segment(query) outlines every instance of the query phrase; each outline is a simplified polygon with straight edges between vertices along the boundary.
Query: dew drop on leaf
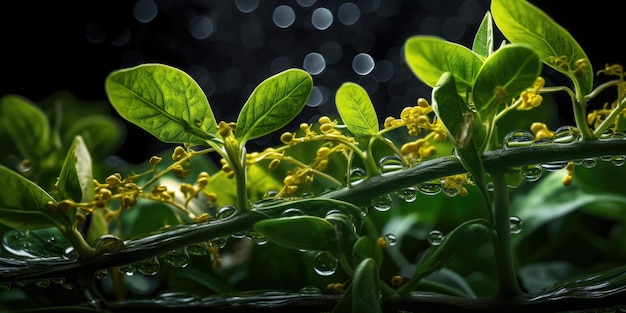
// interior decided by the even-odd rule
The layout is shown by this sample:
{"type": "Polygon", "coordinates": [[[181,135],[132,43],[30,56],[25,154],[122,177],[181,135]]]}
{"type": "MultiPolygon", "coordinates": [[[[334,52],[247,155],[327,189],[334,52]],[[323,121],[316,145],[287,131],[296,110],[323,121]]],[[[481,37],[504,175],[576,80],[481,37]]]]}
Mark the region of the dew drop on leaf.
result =
{"type": "Polygon", "coordinates": [[[444,235],[441,231],[437,230],[431,230],[428,235],[427,239],[430,244],[434,246],[440,245],[444,239],[444,235]]]}
{"type": "Polygon", "coordinates": [[[509,220],[510,222],[510,233],[513,234],[517,234],[521,232],[522,230],[522,221],[519,217],[515,216],[511,216],[509,220]]]}
{"type": "Polygon", "coordinates": [[[383,212],[387,211],[391,208],[393,200],[389,194],[384,194],[386,195],[378,196],[372,199],[371,203],[374,208],[378,211],[383,212]]]}
{"type": "Polygon", "coordinates": [[[331,253],[327,251],[319,251],[314,257],[313,263],[315,272],[322,276],[329,276],[334,274],[338,266],[338,261],[336,257],[331,253]]]}
{"type": "Polygon", "coordinates": [[[281,215],[282,217],[301,216],[305,215],[300,209],[294,208],[289,208],[282,212],[281,215]]]}

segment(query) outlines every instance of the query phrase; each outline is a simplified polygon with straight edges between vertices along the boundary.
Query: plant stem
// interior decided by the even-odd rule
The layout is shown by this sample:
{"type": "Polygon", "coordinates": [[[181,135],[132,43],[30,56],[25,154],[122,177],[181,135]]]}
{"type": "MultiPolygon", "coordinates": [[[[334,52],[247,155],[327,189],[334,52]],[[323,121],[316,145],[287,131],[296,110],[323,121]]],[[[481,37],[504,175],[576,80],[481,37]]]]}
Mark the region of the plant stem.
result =
{"type": "Polygon", "coordinates": [[[519,295],[521,291],[518,281],[513,260],[510,239],[510,218],[508,189],[505,177],[505,171],[499,170],[491,173],[494,186],[494,224],[496,233],[494,245],[494,249],[499,279],[498,297],[506,299],[519,295]]]}

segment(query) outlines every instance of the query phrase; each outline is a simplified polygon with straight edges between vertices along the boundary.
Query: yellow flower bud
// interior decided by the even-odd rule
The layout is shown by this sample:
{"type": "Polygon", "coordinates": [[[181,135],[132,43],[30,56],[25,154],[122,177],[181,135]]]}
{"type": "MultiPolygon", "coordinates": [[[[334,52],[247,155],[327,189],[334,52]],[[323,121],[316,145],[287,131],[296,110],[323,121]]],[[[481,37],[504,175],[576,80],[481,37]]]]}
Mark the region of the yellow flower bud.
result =
{"type": "Polygon", "coordinates": [[[331,119],[327,116],[323,116],[319,118],[318,121],[320,124],[331,123],[332,123],[331,119]]]}
{"type": "Polygon", "coordinates": [[[282,141],[284,144],[288,144],[293,140],[294,136],[292,133],[286,132],[280,136],[281,143],[282,141]]]}

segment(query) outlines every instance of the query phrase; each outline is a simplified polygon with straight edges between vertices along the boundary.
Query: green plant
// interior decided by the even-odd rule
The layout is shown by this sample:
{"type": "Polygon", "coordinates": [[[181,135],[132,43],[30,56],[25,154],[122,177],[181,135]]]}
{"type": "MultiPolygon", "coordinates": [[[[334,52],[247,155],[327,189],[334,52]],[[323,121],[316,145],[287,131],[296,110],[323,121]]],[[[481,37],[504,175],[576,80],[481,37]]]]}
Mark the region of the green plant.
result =
{"type": "Polygon", "coordinates": [[[417,77],[432,88],[431,100],[421,98],[397,117],[387,117],[382,124],[365,89],[347,81],[336,92],[337,117],[320,116],[317,123],[301,123],[298,131],[283,130],[301,113],[314,82],[307,72],[292,68],[264,80],[255,88],[234,122],[216,121],[207,99],[193,79],[179,69],[161,64],[146,64],[113,72],[107,77],[105,87],[111,104],[122,117],[174,147],[169,163],[156,155],[139,168],[104,171],[91,159],[96,146],[86,143],[99,132],[73,132],[61,155],[49,161],[49,138],[59,138],[60,129],[49,130],[47,117],[19,96],[5,96],[0,102],[4,131],[38,175],[44,164],[59,178],[51,183],[50,174],[29,177],[7,167],[0,167],[0,222],[11,229],[3,239],[14,255],[0,258],[3,288],[45,286],[53,282],[83,292],[87,299],[71,305],[85,305],[93,309],[122,310],[142,305],[234,308],[227,303],[253,307],[293,308],[315,299],[314,311],[363,312],[466,309],[559,311],[620,306],[624,292],[623,213],[626,199],[618,185],[598,178],[611,173],[621,182],[626,151],[623,129],[624,86],[622,66],[611,64],[596,73],[617,78],[599,84],[585,53],[568,32],[527,1],[493,0],[470,49],[435,37],[413,36],[404,43],[405,61],[417,77]],[[576,261],[544,240],[566,240],[584,239],[599,255],[576,261]],[[575,125],[556,125],[556,105],[543,95],[560,91],[570,96],[575,125]],[[281,132],[282,145],[248,153],[247,141],[281,132]],[[138,289],[134,272],[153,278],[150,299],[126,298],[138,289]],[[571,86],[550,86],[541,75],[544,64],[570,79],[571,86]],[[612,227],[609,235],[592,229],[580,218],[601,217],[612,227]],[[594,110],[587,109],[594,98],[612,89],[618,90],[612,102],[594,110]],[[205,299],[161,290],[161,286],[205,293],[205,299]],[[495,48],[494,24],[508,40],[495,48]],[[544,275],[561,274],[533,281],[532,269],[544,275]],[[209,155],[219,156],[221,169],[213,165],[209,155]],[[190,254],[205,262],[192,267],[190,254]],[[24,124],[43,125],[28,131],[24,124]],[[97,286],[106,277],[109,288],[97,286]],[[589,270],[578,270],[578,266],[594,266],[589,270]]]}

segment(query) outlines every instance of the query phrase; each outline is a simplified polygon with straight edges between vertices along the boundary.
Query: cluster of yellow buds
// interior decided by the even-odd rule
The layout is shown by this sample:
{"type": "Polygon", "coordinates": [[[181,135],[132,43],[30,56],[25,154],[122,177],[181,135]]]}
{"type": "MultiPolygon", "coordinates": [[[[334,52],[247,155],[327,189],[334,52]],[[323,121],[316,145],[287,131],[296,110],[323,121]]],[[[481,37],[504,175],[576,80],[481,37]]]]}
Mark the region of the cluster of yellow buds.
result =
{"type": "Polygon", "coordinates": [[[403,144],[400,150],[408,164],[416,161],[421,161],[424,159],[429,158],[436,155],[436,149],[428,140],[424,138],[420,138],[420,139],[410,142],[403,144]]]}
{"type": "Polygon", "coordinates": [[[444,178],[443,188],[449,190],[454,190],[454,193],[464,197],[468,195],[468,191],[465,186],[465,185],[469,184],[469,180],[466,172],[465,174],[460,174],[449,176],[444,178]]]}
{"type": "Polygon", "coordinates": [[[327,116],[322,116],[318,119],[319,127],[319,132],[322,134],[319,134],[313,129],[311,124],[305,123],[301,123],[299,127],[302,132],[304,133],[304,137],[297,137],[295,133],[289,132],[283,133],[280,137],[281,142],[287,145],[292,145],[308,141],[320,139],[325,138],[330,138],[338,136],[343,136],[343,139],[351,142],[355,141],[353,139],[348,137],[344,136],[340,130],[336,128],[337,121],[332,120],[327,116]]]}
{"type": "Polygon", "coordinates": [[[232,136],[236,128],[236,123],[232,122],[230,122],[220,121],[218,125],[218,133],[224,138],[232,136]]]}
{"type": "Polygon", "coordinates": [[[554,131],[549,130],[546,124],[544,123],[538,122],[534,122],[533,124],[532,122],[530,129],[533,134],[535,138],[535,141],[539,140],[552,138],[554,135],[554,131]]]}
{"type": "Polygon", "coordinates": [[[521,105],[517,106],[517,110],[528,110],[539,107],[543,99],[541,95],[539,94],[539,90],[545,86],[545,80],[541,77],[537,77],[537,78],[531,87],[521,93],[521,105]]]}
{"type": "MultiPolygon", "coordinates": [[[[187,202],[193,198],[197,198],[199,194],[203,191],[208,184],[210,179],[210,175],[206,172],[199,173],[197,178],[195,184],[183,183],[180,186],[180,191],[184,196],[187,202]]],[[[215,202],[217,200],[217,196],[212,192],[206,192],[207,197],[209,201],[215,202]]]]}
{"type": "Polygon", "coordinates": [[[568,162],[566,166],[567,174],[563,179],[562,182],[564,186],[568,186],[572,184],[573,178],[574,169],[575,165],[574,162],[570,161],[571,162],[568,162]]]}
{"type": "Polygon", "coordinates": [[[107,203],[114,198],[113,190],[117,191],[115,197],[120,199],[121,208],[128,208],[136,204],[138,196],[141,194],[141,188],[129,179],[123,179],[120,173],[115,173],[106,177],[104,185],[100,183],[96,180],[94,180],[95,191],[96,193],[94,198],[96,207],[106,207],[107,203]]]}
{"type": "Polygon", "coordinates": [[[573,71],[570,67],[568,57],[563,55],[559,57],[551,57],[550,61],[554,66],[563,70],[564,71],[569,71],[573,72],[576,77],[582,77],[583,71],[589,64],[588,59],[579,59],[574,62],[574,67],[573,71]]]}
{"type": "Polygon", "coordinates": [[[389,117],[385,119],[384,124],[385,129],[395,128],[403,126],[407,127],[408,134],[412,136],[417,136],[422,130],[427,131],[431,131],[435,133],[435,141],[443,141],[446,137],[445,129],[438,119],[430,117],[430,113],[434,110],[425,98],[419,98],[417,102],[417,106],[404,108],[401,112],[399,120],[393,117],[389,117]]]}

